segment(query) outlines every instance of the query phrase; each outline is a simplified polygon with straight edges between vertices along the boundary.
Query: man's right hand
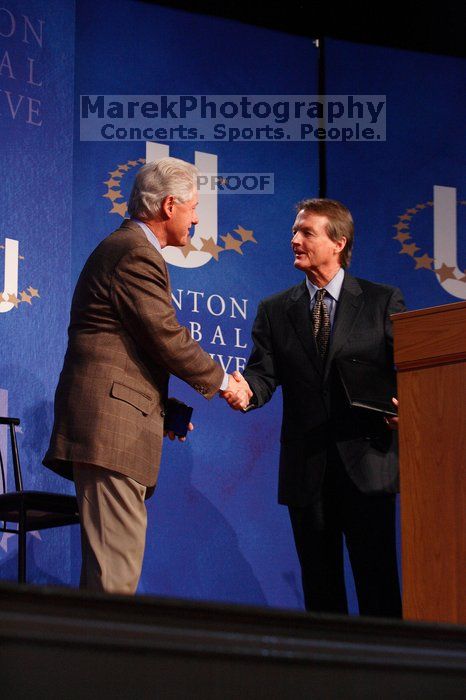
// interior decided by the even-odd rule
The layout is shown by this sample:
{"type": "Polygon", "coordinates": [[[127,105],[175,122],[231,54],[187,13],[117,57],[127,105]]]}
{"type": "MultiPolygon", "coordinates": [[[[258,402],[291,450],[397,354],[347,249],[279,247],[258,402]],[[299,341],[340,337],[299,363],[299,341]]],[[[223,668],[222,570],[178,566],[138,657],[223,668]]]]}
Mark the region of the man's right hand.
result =
{"type": "Polygon", "coordinates": [[[220,393],[220,394],[234,410],[241,410],[247,408],[253,393],[250,388],[248,383],[238,371],[234,371],[231,375],[228,376],[228,386],[226,390],[220,393]]]}

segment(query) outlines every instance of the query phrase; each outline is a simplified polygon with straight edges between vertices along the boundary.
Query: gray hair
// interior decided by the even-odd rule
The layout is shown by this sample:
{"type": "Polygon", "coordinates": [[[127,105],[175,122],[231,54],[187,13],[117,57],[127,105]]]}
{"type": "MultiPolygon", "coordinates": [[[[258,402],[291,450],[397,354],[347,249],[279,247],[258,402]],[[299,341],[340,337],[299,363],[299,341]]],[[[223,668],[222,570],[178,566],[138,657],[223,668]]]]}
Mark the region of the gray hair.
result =
{"type": "Polygon", "coordinates": [[[128,212],[131,217],[148,219],[152,219],[159,214],[163,200],[171,194],[178,202],[183,203],[192,199],[197,189],[197,179],[200,173],[195,166],[183,160],[171,157],[167,157],[155,162],[148,163],[140,169],[135,179],[130,196],[128,206],[128,212]]]}

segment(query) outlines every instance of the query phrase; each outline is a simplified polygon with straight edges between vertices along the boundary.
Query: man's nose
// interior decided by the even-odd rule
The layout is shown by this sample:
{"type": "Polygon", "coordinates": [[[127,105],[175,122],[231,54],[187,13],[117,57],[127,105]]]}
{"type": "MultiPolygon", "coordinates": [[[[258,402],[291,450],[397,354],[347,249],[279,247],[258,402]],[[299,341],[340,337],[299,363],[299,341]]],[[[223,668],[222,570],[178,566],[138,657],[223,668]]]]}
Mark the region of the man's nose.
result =
{"type": "Polygon", "coordinates": [[[291,240],[291,244],[298,243],[299,243],[301,239],[299,231],[298,231],[294,233],[291,240]]]}

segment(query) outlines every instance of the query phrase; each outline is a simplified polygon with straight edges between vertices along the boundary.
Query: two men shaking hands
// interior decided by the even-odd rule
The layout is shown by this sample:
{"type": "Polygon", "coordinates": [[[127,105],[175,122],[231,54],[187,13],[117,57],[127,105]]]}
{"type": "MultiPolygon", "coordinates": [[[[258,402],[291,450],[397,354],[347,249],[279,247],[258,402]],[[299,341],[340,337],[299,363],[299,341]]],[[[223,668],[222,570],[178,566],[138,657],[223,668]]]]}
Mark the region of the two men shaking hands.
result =
{"type": "Polygon", "coordinates": [[[55,397],[54,425],[44,465],[74,481],[81,518],[82,561],[81,586],[96,591],[135,593],[144,555],[147,516],[144,502],[154,491],[160,464],[169,378],[172,373],[209,400],[219,393],[233,409],[243,411],[263,406],[281,384],[284,404],[280,455],[279,502],[288,507],[301,569],[306,609],[346,613],[342,541],[344,534],[351,559],[361,614],[399,617],[401,609],[395,550],[395,496],[398,481],[395,418],[353,410],[346,400],[337,372],[337,359],[373,364],[382,379],[394,379],[393,348],[390,314],[405,309],[401,293],[395,288],[352,277],[348,273],[354,230],[351,214],[343,204],[325,198],[300,202],[291,240],[294,267],[306,275],[299,285],[261,301],[253,328],[253,349],[243,377],[240,373],[227,374],[178,322],[173,305],[168,270],[161,250],[166,246],[186,246],[192,226],[197,225],[198,171],[193,165],[171,157],[143,166],[136,177],[128,205],[129,219],[97,246],[84,265],[73,296],[67,350],[55,397]]]}

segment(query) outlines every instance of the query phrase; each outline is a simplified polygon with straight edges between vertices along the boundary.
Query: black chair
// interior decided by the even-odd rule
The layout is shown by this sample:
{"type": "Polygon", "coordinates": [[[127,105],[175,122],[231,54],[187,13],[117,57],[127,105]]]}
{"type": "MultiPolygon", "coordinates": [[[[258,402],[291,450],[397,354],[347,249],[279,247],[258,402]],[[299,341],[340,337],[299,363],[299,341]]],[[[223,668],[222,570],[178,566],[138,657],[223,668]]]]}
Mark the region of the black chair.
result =
{"type": "Polygon", "coordinates": [[[4,465],[4,459],[0,451],[0,461],[3,492],[0,496],[0,520],[4,522],[0,532],[15,533],[18,537],[18,583],[26,583],[26,536],[27,532],[75,524],[79,523],[79,515],[77,501],[74,496],[45,492],[24,490],[22,479],[15,427],[21,423],[18,418],[0,417],[0,425],[9,426],[10,441],[16,491],[8,492],[8,488],[4,465]],[[17,528],[6,527],[8,523],[17,523],[17,528]]]}

